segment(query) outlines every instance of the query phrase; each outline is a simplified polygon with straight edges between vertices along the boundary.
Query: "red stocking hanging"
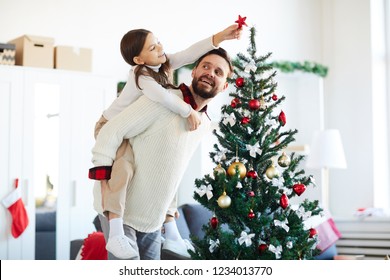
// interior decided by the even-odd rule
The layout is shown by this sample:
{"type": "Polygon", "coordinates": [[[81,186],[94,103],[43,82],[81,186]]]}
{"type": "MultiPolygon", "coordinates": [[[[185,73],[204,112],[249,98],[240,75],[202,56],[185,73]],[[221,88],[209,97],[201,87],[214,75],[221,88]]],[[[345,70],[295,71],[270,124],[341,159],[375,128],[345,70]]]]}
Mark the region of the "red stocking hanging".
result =
{"type": "Polygon", "coordinates": [[[16,178],[15,183],[16,188],[7,196],[2,200],[3,205],[8,209],[12,216],[12,223],[11,232],[14,238],[18,238],[24,231],[27,227],[29,222],[27,213],[23,202],[21,198],[21,193],[20,188],[17,187],[18,182],[16,178]]]}

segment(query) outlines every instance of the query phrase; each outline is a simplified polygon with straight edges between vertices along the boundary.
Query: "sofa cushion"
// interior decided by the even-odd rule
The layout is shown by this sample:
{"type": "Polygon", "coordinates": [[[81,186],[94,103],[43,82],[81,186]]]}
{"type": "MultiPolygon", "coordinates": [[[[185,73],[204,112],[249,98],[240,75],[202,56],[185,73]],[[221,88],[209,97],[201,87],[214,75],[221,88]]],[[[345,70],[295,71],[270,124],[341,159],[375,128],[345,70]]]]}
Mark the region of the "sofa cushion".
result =
{"type": "Polygon", "coordinates": [[[181,206],[181,207],[183,211],[190,233],[195,236],[201,239],[204,237],[204,233],[202,229],[203,224],[207,224],[212,216],[212,212],[210,210],[199,204],[185,204],[181,206]]]}
{"type": "Polygon", "coordinates": [[[36,224],[35,247],[35,260],[52,260],[56,259],[56,214],[55,210],[50,212],[36,212],[36,224]]]}
{"type": "Polygon", "coordinates": [[[56,211],[52,211],[50,212],[37,212],[36,215],[36,232],[48,231],[52,231],[55,232],[56,230],[56,211]]]}
{"type": "Polygon", "coordinates": [[[190,230],[187,223],[186,218],[183,212],[183,208],[179,206],[178,210],[179,214],[179,217],[176,221],[177,227],[179,231],[182,238],[185,239],[190,239],[190,230]]]}

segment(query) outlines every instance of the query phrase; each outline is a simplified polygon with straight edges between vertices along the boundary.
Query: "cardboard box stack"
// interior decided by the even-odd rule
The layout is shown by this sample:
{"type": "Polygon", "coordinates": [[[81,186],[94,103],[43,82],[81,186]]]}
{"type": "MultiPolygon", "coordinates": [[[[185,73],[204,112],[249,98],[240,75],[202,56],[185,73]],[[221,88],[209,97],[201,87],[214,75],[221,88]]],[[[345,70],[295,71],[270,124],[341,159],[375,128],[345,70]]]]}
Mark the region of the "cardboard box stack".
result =
{"type": "Polygon", "coordinates": [[[54,64],[54,40],[53,38],[38,36],[26,35],[17,38],[10,41],[9,43],[15,44],[16,50],[15,64],[18,65],[36,67],[53,68],[54,64]]]}
{"type": "Polygon", "coordinates": [[[9,44],[0,44],[0,64],[8,64],[25,66],[51,68],[78,71],[92,72],[92,49],[84,48],[79,48],[68,46],[54,46],[54,39],[49,37],[28,35],[24,35],[9,41],[9,44]]]}
{"type": "Polygon", "coordinates": [[[1,44],[0,42],[0,65],[15,65],[15,45],[13,44],[1,44]]]}
{"type": "Polygon", "coordinates": [[[55,46],[55,62],[54,64],[56,69],[61,69],[79,71],[92,72],[92,50],[87,48],[79,48],[67,46],[55,46]]]}

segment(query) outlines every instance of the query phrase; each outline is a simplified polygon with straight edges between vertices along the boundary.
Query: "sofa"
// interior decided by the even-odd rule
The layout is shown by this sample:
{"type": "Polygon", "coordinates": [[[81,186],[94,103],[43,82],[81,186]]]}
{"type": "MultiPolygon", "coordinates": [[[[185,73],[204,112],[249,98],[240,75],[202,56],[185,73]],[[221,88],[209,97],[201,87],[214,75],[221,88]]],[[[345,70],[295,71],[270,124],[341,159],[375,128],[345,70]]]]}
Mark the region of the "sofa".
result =
{"type": "MultiPolygon", "coordinates": [[[[199,204],[184,204],[178,208],[180,215],[179,219],[177,221],[177,225],[182,238],[186,239],[190,239],[190,235],[193,234],[201,239],[204,237],[204,233],[202,230],[202,226],[208,222],[212,216],[212,212],[206,208],[199,204]]],[[[315,258],[318,260],[333,260],[333,258],[337,253],[337,249],[335,244],[334,244],[328,248],[315,258]]],[[[168,254],[163,251],[160,259],[167,260],[171,260],[178,259],[175,256],[168,254]]]]}
{"type": "MultiPolygon", "coordinates": [[[[190,239],[191,234],[201,239],[204,237],[204,233],[202,229],[203,225],[209,222],[209,221],[212,216],[212,212],[206,208],[199,204],[192,203],[194,204],[187,204],[181,205],[178,209],[180,215],[176,222],[180,233],[183,239],[190,239]]],[[[320,255],[316,257],[316,259],[323,260],[332,260],[335,255],[337,254],[337,250],[335,244],[326,250],[320,255]]],[[[71,247],[70,258],[75,259],[83,243],[83,239],[79,239],[71,241],[71,247]]],[[[162,250],[161,257],[162,260],[177,260],[178,258],[162,250]]],[[[99,223],[99,219],[95,217],[94,224],[98,231],[101,230],[99,223]]]]}
{"type": "Polygon", "coordinates": [[[45,211],[39,212],[39,210],[36,214],[36,223],[35,246],[35,260],[56,260],[56,211],[48,211],[50,212],[45,211]]]}

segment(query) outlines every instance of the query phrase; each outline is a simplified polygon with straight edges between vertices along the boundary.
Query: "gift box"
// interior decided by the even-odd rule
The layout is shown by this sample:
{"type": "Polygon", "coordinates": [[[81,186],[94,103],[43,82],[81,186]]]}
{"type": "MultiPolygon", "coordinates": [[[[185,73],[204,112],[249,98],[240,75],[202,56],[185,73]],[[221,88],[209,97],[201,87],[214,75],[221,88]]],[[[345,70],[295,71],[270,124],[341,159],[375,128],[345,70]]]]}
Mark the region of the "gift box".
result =
{"type": "Polygon", "coordinates": [[[8,42],[16,45],[15,64],[25,66],[36,67],[53,68],[54,64],[54,39],[49,37],[36,36],[30,35],[24,35],[8,42]]]}
{"type": "Polygon", "coordinates": [[[15,53],[16,53],[14,44],[4,44],[0,43],[0,65],[15,65],[15,53]]]}
{"type": "Polygon", "coordinates": [[[90,72],[92,71],[92,50],[88,48],[80,48],[68,46],[55,46],[55,69],[59,69],[90,72]]]}

